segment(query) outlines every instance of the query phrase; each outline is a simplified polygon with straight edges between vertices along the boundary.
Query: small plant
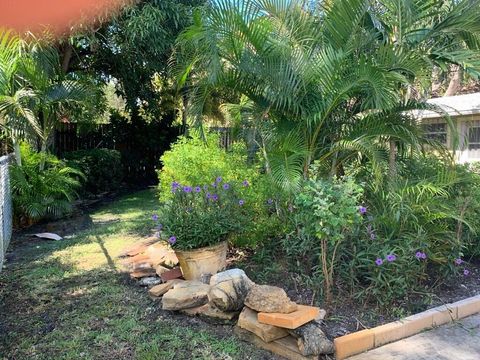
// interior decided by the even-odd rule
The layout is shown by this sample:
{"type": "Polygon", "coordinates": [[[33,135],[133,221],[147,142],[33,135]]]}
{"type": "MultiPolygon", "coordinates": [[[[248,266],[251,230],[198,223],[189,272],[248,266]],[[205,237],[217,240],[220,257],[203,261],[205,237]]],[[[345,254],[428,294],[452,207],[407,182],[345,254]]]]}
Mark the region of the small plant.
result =
{"type": "MultiPolygon", "coordinates": [[[[303,234],[302,238],[308,240],[303,243],[306,251],[315,251],[321,271],[326,302],[330,304],[333,298],[332,289],[334,282],[337,263],[340,253],[339,249],[348,234],[353,232],[366,210],[363,206],[359,206],[360,199],[362,194],[362,188],[350,179],[336,180],[331,181],[325,180],[306,180],[295,198],[294,220],[297,226],[297,231],[303,234]],[[312,242],[317,244],[313,247],[309,247],[312,242]]],[[[294,247],[298,245],[293,243],[288,245],[294,247]]]]}
{"type": "Polygon", "coordinates": [[[195,186],[183,185],[175,181],[171,183],[172,198],[166,202],[160,216],[156,214],[152,217],[157,224],[159,235],[167,239],[173,248],[181,250],[190,250],[214,245],[227,240],[235,232],[242,232],[249,217],[249,212],[245,210],[246,202],[244,195],[250,190],[250,185],[247,180],[240,183],[223,182],[222,177],[218,177],[209,184],[200,184],[195,186]]]}

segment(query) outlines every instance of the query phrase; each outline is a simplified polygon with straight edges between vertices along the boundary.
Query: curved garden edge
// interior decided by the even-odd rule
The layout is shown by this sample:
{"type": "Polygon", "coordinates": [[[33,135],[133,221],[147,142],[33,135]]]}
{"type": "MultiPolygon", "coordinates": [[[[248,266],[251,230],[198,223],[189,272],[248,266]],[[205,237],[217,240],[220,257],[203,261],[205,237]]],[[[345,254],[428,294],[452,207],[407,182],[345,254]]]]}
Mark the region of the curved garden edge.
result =
{"type": "Polygon", "coordinates": [[[334,340],[336,360],[342,360],[354,355],[373,349],[404,338],[412,336],[426,330],[455,321],[480,312],[480,294],[456,302],[443,305],[407,317],[403,319],[372,328],[363,330],[353,333],[338,337],[334,340]]]}

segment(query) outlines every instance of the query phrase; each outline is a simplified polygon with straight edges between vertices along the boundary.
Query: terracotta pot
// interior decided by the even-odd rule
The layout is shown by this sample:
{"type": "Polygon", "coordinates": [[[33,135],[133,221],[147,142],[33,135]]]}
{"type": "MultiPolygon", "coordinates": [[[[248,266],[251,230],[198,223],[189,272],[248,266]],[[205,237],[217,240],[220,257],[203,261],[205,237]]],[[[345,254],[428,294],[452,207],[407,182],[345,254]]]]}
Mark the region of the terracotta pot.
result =
{"type": "Polygon", "coordinates": [[[227,243],[226,241],[216,245],[192,250],[187,250],[183,251],[179,250],[175,250],[183,275],[186,280],[200,280],[202,275],[207,274],[214,274],[225,269],[226,265],[227,243]]]}

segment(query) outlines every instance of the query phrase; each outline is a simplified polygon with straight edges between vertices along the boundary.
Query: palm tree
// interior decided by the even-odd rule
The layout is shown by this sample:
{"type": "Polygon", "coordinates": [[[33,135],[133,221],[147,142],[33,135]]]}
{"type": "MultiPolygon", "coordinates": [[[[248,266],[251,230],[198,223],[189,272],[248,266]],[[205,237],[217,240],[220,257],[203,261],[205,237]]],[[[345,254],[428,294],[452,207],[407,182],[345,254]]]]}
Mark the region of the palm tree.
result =
{"type": "Polygon", "coordinates": [[[319,2],[308,8],[299,0],[254,0],[240,1],[220,0],[210,4],[195,14],[194,24],[180,36],[178,44],[180,62],[179,84],[189,83],[189,115],[193,123],[201,123],[206,100],[213,90],[227,89],[249,98],[262,116],[256,119],[255,126],[263,129],[265,123],[270,123],[269,129],[283,160],[270,162],[273,167],[277,166],[276,180],[292,188],[299,179],[308,175],[309,165],[316,160],[321,160],[323,167],[333,172],[341,170],[343,162],[362,157],[368,157],[372,162],[387,161],[389,149],[395,152],[408,145],[421,150],[426,140],[413,120],[407,115],[409,110],[426,106],[411,99],[412,89],[428,83],[433,64],[457,63],[470,71],[477,71],[480,67],[478,50],[463,46],[466,38],[477,39],[479,34],[480,14],[477,3],[468,0],[458,1],[446,12],[437,12],[440,1],[362,0],[342,0],[319,2]]]}
{"type": "Polygon", "coordinates": [[[85,83],[81,82],[76,74],[65,74],[62,70],[58,52],[54,48],[34,39],[27,42],[11,36],[7,33],[1,33],[0,38],[0,116],[4,128],[10,136],[15,149],[17,163],[21,164],[18,141],[25,140],[34,141],[37,137],[41,143],[40,147],[42,152],[46,152],[54,129],[61,115],[68,113],[69,108],[72,104],[84,101],[89,94],[89,88],[85,83]]]}

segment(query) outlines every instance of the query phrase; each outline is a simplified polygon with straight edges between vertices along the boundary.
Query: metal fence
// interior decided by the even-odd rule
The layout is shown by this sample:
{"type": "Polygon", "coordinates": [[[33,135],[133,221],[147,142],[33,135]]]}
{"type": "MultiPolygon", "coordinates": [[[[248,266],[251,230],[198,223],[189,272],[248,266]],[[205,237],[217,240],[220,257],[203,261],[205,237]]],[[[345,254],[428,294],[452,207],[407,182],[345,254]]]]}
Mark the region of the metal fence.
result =
{"type": "Polygon", "coordinates": [[[9,173],[9,164],[12,158],[13,157],[8,155],[0,157],[0,271],[2,270],[4,257],[5,253],[10,241],[12,233],[12,208],[9,173]]]}

